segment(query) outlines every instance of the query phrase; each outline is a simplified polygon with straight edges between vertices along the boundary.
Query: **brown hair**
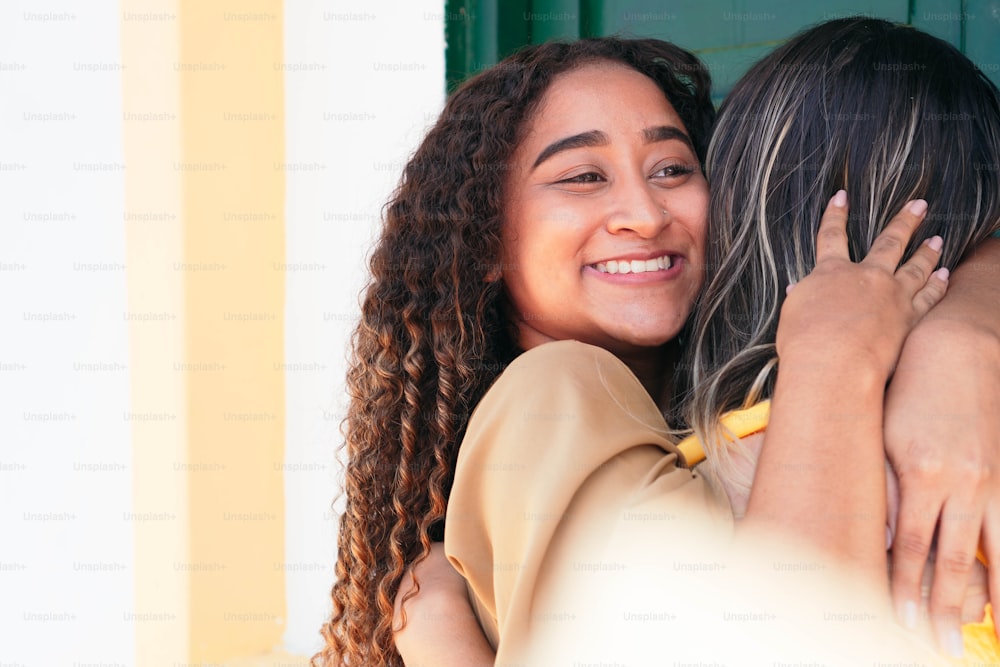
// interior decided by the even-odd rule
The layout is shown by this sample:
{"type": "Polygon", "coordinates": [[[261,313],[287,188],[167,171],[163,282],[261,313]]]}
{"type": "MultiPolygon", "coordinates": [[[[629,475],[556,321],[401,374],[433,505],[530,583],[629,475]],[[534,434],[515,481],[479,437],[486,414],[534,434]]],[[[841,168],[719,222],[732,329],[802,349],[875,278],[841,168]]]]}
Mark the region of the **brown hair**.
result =
{"type": "Polygon", "coordinates": [[[505,170],[532,114],[550,84],[558,75],[595,61],[619,62],[655,80],[683,121],[699,157],[703,161],[714,116],[708,71],[694,55],[663,41],[603,38],[529,47],[469,80],[451,96],[438,120],[404,170],[401,183],[386,208],[384,226],[370,262],[371,279],[364,296],[361,320],[353,337],[353,355],[347,379],[350,401],[344,425],[348,461],[345,484],[346,506],[340,522],[332,617],[322,630],[327,645],[312,660],[313,665],[403,665],[392,641],[393,600],[407,567],[425,557],[433,540],[440,540],[458,449],[471,411],[508,362],[518,353],[502,283],[488,279],[500,262],[505,170]]]}

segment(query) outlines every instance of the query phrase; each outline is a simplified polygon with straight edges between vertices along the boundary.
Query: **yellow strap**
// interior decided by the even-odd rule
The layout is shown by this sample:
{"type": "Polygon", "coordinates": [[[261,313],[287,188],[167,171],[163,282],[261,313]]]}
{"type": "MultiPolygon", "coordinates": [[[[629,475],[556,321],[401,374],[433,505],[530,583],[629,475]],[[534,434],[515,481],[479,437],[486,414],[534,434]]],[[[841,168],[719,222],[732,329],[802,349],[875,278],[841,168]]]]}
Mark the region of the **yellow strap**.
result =
{"type": "MultiPolygon", "coordinates": [[[[731,411],[722,416],[721,423],[727,430],[722,433],[730,432],[737,438],[742,438],[766,429],[769,419],[770,401],[763,401],[747,409],[731,411]]],[[[692,467],[705,459],[705,453],[700,441],[694,434],[684,439],[678,446],[688,466],[692,467]]]]}
{"type": "MultiPolygon", "coordinates": [[[[764,401],[747,409],[731,411],[721,418],[721,422],[736,438],[742,438],[766,429],[769,419],[770,405],[769,401],[764,401]]],[[[706,457],[701,442],[695,435],[690,435],[677,445],[681,452],[688,467],[692,467],[703,461],[706,457]]],[[[977,553],[977,559],[985,566],[990,566],[984,550],[981,545],[977,553]]]]}

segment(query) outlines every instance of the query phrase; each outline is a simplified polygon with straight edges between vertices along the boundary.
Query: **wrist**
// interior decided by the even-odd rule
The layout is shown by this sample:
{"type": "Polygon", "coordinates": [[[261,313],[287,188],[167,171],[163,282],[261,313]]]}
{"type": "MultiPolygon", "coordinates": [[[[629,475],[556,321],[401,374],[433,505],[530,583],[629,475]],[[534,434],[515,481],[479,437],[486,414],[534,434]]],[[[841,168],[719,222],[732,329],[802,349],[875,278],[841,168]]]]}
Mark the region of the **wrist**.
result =
{"type": "Polygon", "coordinates": [[[779,350],[778,382],[785,385],[794,384],[797,390],[807,390],[814,386],[825,392],[836,391],[840,388],[852,394],[884,393],[885,385],[893,369],[867,348],[834,345],[821,348],[815,345],[803,345],[789,344],[779,350]],[[787,382],[780,382],[783,376],[787,382]]]}

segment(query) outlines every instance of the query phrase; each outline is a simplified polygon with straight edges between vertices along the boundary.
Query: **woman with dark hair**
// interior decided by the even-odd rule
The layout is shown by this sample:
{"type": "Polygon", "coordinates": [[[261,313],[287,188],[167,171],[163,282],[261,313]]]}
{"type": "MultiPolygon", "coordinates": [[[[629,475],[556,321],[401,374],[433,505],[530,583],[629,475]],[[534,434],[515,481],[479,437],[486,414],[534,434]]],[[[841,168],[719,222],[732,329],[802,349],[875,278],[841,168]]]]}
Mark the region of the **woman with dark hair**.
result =
{"type": "MultiPolygon", "coordinates": [[[[867,334],[845,356],[843,346],[825,353],[828,371],[878,359],[864,386],[844,387],[859,376],[833,374],[825,385],[801,372],[803,356],[785,355],[784,385],[809,391],[778,391],[771,376],[779,317],[786,286],[804,278],[816,263],[814,241],[821,212],[833,191],[846,188],[851,201],[847,234],[852,258],[865,257],[892,212],[914,197],[926,197],[930,209],[917,205],[903,220],[919,226],[905,255],[913,259],[921,242],[941,233],[950,267],[998,226],[998,182],[991,170],[999,163],[997,92],[964,57],[937,40],[883,22],[850,20],[825,24],[794,39],[759,64],[736,89],[724,108],[708,165],[713,179],[713,237],[707,261],[712,283],[694,328],[695,386],[700,387],[691,421],[706,444],[708,468],[727,491],[737,491],[740,445],[726,443],[717,426],[723,413],[775,394],[774,417],[750,494],[748,516],[759,525],[773,525],[864,565],[869,572],[885,570],[885,539],[874,527],[885,518],[882,461],[882,393],[868,390],[889,378],[890,330],[856,327],[867,334]],[[821,417],[832,402],[858,407],[868,419],[840,423],[835,434],[821,417]],[[830,507],[859,521],[816,521],[830,507]],[[841,463],[849,447],[852,467],[841,463]],[[743,359],[737,356],[751,346],[759,346],[743,359]],[[914,71],[918,76],[898,77],[899,71],[914,71]],[[802,447],[804,428],[812,446],[802,447]],[[962,126],[947,125],[959,118],[969,122],[962,126]],[[727,374],[732,387],[717,378],[727,374]]],[[[488,526],[480,541],[495,550],[496,510],[470,517],[465,500],[449,512],[448,551],[480,597],[491,577],[499,584],[486,608],[510,594],[502,588],[522,575],[506,576],[502,560],[477,565],[475,547],[454,543],[451,534],[474,535],[460,523],[471,521],[488,526]]],[[[489,475],[509,459],[476,458],[476,451],[495,446],[490,424],[502,429],[503,412],[491,407],[463,449],[477,465],[466,464],[460,497],[484,502],[510,488],[489,475]]],[[[643,423],[633,447],[666,461],[657,474],[672,473],[676,452],[663,429],[643,423]]],[[[538,528],[566,554],[587,553],[558,526],[538,528]]],[[[802,329],[809,301],[822,283],[813,278],[809,289],[792,298],[796,314],[787,316],[802,329]]],[[[799,340],[843,344],[853,327],[827,323],[823,340],[798,333],[799,340]]],[[[615,400],[630,407],[624,413],[652,418],[635,404],[626,384],[616,384],[615,400]]],[[[938,634],[943,649],[961,652],[945,624],[938,634]]],[[[909,237],[898,224],[883,245],[906,245],[909,237]]],[[[625,486],[602,486],[607,506],[614,506],[625,486]]],[[[549,518],[558,524],[577,497],[571,493],[549,518]]],[[[621,443],[609,446],[605,462],[620,461],[621,443]]],[[[995,313],[979,304],[985,325],[995,326],[995,313]]],[[[667,511],[678,497],[674,492],[662,496],[667,511]]],[[[480,621],[484,623],[484,599],[475,600],[480,621]]],[[[572,478],[585,490],[594,478],[572,478]]],[[[848,207],[837,198],[834,205],[846,218],[848,207]]],[[[501,552],[514,554],[527,543],[523,541],[501,552]]],[[[944,321],[958,312],[942,304],[944,321]]],[[[987,516],[986,540],[996,540],[987,516]]],[[[977,534],[983,519],[978,524],[959,527],[977,534]]],[[[520,385],[511,381],[506,390],[515,396],[520,385]]],[[[912,608],[904,602],[904,619],[912,608]]]]}
{"type": "MultiPolygon", "coordinates": [[[[741,440],[727,438],[718,426],[723,415],[772,396],[776,375],[775,335],[787,287],[804,278],[815,264],[813,240],[826,197],[841,188],[850,194],[848,237],[852,258],[865,255],[893,212],[917,196],[929,202],[925,217],[906,250],[906,258],[930,236],[943,236],[942,265],[951,269],[1000,226],[1000,92],[965,56],[946,42],[914,29],[874,19],[845,19],[822,24],[797,36],[755,65],[739,82],[721,108],[706,166],[712,190],[707,257],[707,286],[699,300],[684,368],[692,370],[687,383],[695,389],[688,416],[715,470],[735,493],[750,493],[752,467],[740,465],[741,440]]],[[[959,652],[958,614],[971,563],[961,552],[973,553],[980,533],[994,551],[1000,543],[1000,498],[974,497],[971,488],[943,509],[968,519],[942,522],[940,540],[949,547],[936,562],[932,615],[940,644],[959,652]]],[[[897,535],[892,580],[898,615],[910,627],[916,623],[923,563],[931,543],[934,523],[914,519],[938,508],[914,506],[906,494],[895,525],[896,511],[889,514],[897,535]]],[[[943,352],[952,364],[969,354],[968,372],[975,373],[975,360],[990,350],[989,320],[1000,315],[1000,308],[981,302],[985,326],[973,319],[960,325],[977,336],[964,345],[948,337],[971,313],[957,311],[946,302],[933,310],[907,345],[921,346],[924,362],[943,352]]],[[[972,422],[994,418],[997,406],[982,402],[975,392],[962,393],[952,405],[960,415],[942,414],[944,407],[915,395],[896,394],[890,385],[888,404],[920,402],[904,428],[926,430],[943,442],[964,437],[972,422]]],[[[851,507],[851,485],[833,475],[811,481],[815,490],[805,513],[832,502],[851,507]]],[[[922,472],[887,452],[904,485],[922,472]]],[[[949,373],[937,381],[954,385],[998,382],[988,370],[972,382],[949,373]]],[[[986,451],[967,463],[989,480],[990,460],[986,451]]],[[[791,454],[765,446],[761,465],[772,465],[791,454]]],[[[886,438],[896,437],[902,427],[888,411],[886,438]]],[[[1000,595],[1000,571],[991,572],[991,591],[1000,595]]],[[[895,371],[897,378],[919,372],[906,364],[895,371]]],[[[769,474],[769,484],[785,485],[789,479],[769,474]]]]}
{"type": "MultiPolygon", "coordinates": [[[[655,394],[665,393],[667,372],[678,348],[668,345],[683,325],[702,281],[701,256],[708,187],[698,166],[704,157],[715,112],[710,100],[710,79],[702,63],[688,52],[661,41],[604,39],[532,47],[479,74],[454,93],[405,170],[399,187],[386,209],[384,227],[370,262],[371,277],[353,343],[353,358],[348,375],[350,402],[344,426],[348,459],[345,483],[346,507],[341,519],[331,621],[322,629],[327,645],[312,661],[318,665],[401,665],[392,634],[393,601],[407,568],[425,557],[434,541],[440,541],[457,452],[472,410],[520,348],[518,325],[505,289],[517,267],[505,266],[506,177],[545,92],[560,78],[596,62],[649,81],[659,98],[662,134],[645,137],[643,145],[656,152],[658,163],[643,166],[651,183],[661,194],[655,208],[657,216],[679,215],[694,231],[683,243],[691,251],[687,262],[675,262],[670,283],[642,291],[647,308],[637,316],[623,299],[622,310],[604,313],[605,345],[622,338],[624,346],[642,356],[643,373],[655,394]]],[[[592,133],[552,147],[543,167],[550,170],[567,148],[610,140],[592,133]]],[[[561,187],[569,190],[589,187],[586,175],[569,174],[561,187]]]]}

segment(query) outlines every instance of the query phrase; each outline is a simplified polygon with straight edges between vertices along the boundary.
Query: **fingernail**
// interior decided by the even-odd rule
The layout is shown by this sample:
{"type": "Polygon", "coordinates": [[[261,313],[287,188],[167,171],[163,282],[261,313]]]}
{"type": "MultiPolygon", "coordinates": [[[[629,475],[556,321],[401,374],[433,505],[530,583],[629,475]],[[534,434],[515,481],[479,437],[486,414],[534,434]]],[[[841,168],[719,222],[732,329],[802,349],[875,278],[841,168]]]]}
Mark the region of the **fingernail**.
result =
{"type": "Polygon", "coordinates": [[[847,202],[847,194],[845,190],[842,189],[837,191],[830,201],[831,204],[838,207],[842,207],[846,206],[847,202]]]}
{"type": "Polygon", "coordinates": [[[949,656],[956,658],[962,658],[964,653],[964,643],[960,632],[957,628],[946,631],[942,641],[939,640],[942,648],[949,656]]]}
{"type": "Polygon", "coordinates": [[[912,601],[906,601],[903,605],[901,619],[905,627],[911,631],[916,630],[918,617],[918,608],[916,603],[912,601]]]}
{"type": "Polygon", "coordinates": [[[893,538],[892,532],[889,526],[886,526],[885,532],[886,542],[886,550],[891,549],[893,538]]]}
{"type": "Polygon", "coordinates": [[[928,246],[935,251],[940,251],[943,246],[943,240],[941,236],[935,235],[927,241],[928,246]]]}
{"type": "Polygon", "coordinates": [[[943,281],[948,281],[950,274],[949,268],[942,267],[934,272],[932,275],[943,281]]]}
{"type": "Polygon", "coordinates": [[[790,293],[796,285],[798,283],[792,282],[786,286],[786,295],[790,293]]]}
{"type": "Polygon", "coordinates": [[[917,215],[922,215],[926,210],[928,205],[926,201],[922,199],[917,199],[911,201],[906,207],[908,211],[912,214],[917,215]]]}

